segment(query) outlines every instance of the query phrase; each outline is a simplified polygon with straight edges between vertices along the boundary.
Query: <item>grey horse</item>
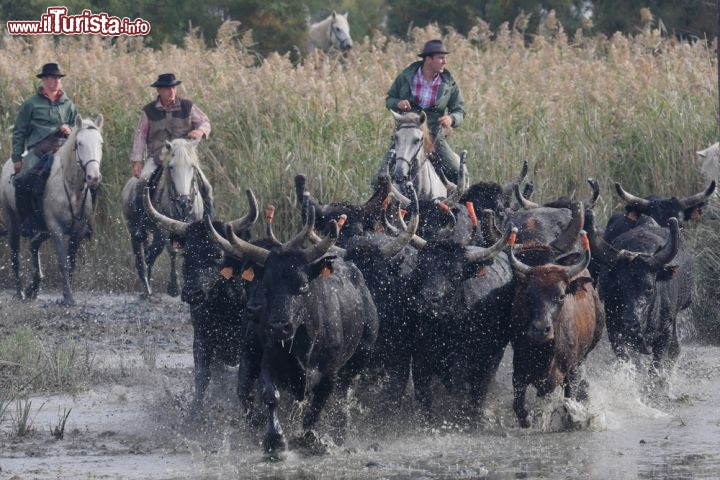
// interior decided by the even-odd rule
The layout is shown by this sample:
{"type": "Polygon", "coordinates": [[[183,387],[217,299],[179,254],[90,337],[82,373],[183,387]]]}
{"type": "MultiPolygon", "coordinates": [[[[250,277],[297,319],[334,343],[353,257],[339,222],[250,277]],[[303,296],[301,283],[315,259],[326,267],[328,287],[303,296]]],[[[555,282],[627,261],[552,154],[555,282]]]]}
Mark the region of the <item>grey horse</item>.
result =
{"type": "Polygon", "coordinates": [[[13,162],[7,159],[0,175],[0,203],[3,209],[8,230],[8,240],[11,251],[11,262],[15,279],[16,299],[33,299],[37,297],[43,275],[38,251],[45,240],[52,239],[63,280],[63,304],[71,306],[75,304],[71,285],[77,252],[81,241],[90,234],[90,224],[94,210],[91,191],[98,188],[102,180],[101,169],[103,139],[101,131],[103,123],[102,114],[95,120],[83,119],[78,114],[71,135],[55,154],[43,198],[43,217],[48,231],[36,234],[30,241],[30,249],[33,272],[32,281],[24,292],[20,272],[20,220],[16,207],[13,162]],[[66,249],[64,240],[66,234],[69,238],[66,249]]]}

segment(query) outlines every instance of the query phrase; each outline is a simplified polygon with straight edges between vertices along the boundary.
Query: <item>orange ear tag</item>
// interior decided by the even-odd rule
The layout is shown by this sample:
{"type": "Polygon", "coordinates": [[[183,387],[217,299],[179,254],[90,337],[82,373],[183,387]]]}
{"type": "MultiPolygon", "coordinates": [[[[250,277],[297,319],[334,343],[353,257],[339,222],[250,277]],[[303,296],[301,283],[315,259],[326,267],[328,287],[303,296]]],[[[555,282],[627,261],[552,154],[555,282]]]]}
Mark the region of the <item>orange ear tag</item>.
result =
{"type": "Polygon", "coordinates": [[[254,271],[252,267],[249,267],[242,272],[241,278],[246,281],[251,282],[254,280],[254,271]]]}
{"type": "Polygon", "coordinates": [[[473,226],[477,226],[478,224],[478,220],[474,209],[474,205],[471,201],[467,201],[466,203],[466,207],[468,210],[469,215],[471,219],[473,226]]]}
{"type": "Polygon", "coordinates": [[[638,215],[637,212],[633,211],[631,211],[626,214],[626,217],[630,220],[636,221],[638,219],[638,215]]]}
{"type": "Polygon", "coordinates": [[[347,220],[347,215],[343,214],[342,214],[338,220],[337,222],[338,226],[338,229],[341,230],[345,224],[347,220]]]}
{"type": "Polygon", "coordinates": [[[487,267],[481,267],[476,273],[476,277],[483,277],[487,274],[488,270],[487,267]]]}
{"type": "Polygon", "coordinates": [[[226,266],[221,269],[219,273],[222,277],[228,280],[233,276],[233,272],[234,272],[233,268],[229,266],[226,266]]]}
{"type": "Polygon", "coordinates": [[[323,267],[320,273],[320,276],[325,278],[330,276],[332,275],[332,271],[326,266],[324,267],[323,267]]]}
{"type": "Polygon", "coordinates": [[[581,231],[580,236],[581,243],[585,251],[589,251],[590,250],[590,246],[588,237],[586,232],[585,231],[581,231]]]}

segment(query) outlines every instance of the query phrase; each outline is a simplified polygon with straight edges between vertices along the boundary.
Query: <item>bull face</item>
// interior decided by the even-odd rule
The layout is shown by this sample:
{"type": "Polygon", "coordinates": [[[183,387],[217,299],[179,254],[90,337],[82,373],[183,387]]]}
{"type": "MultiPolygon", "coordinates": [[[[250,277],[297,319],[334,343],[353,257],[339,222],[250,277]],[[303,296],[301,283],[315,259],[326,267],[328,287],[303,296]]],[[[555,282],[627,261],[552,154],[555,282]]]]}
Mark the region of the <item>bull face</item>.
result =
{"type": "Polygon", "coordinates": [[[605,302],[607,310],[607,324],[608,336],[616,353],[622,357],[626,357],[629,350],[634,350],[646,354],[650,353],[648,345],[652,343],[652,333],[654,329],[651,320],[657,316],[653,310],[657,305],[657,282],[672,273],[672,269],[659,268],[653,268],[640,259],[631,262],[623,261],[610,271],[602,273],[601,295],[605,302]]]}
{"type": "Polygon", "coordinates": [[[323,257],[315,262],[307,263],[300,251],[284,252],[272,252],[268,257],[265,263],[261,289],[254,296],[252,302],[254,311],[263,311],[263,316],[266,320],[265,325],[269,338],[275,341],[288,341],[293,339],[299,327],[316,317],[314,309],[319,300],[313,298],[312,282],[322,275],[329,275],[332,271],[332,261],[334,257],[323,257]]]}
{"type": "Polygon", "coordinates": [[[570,293],[570,282],[563,272],[547,268],[543,268],[534,271],[520,279],[514,305],[514,317],[525,337],[532,343],[540,344],[553,341],[555,337],[554,323],[560,316],[566,297],[570,293]]]}

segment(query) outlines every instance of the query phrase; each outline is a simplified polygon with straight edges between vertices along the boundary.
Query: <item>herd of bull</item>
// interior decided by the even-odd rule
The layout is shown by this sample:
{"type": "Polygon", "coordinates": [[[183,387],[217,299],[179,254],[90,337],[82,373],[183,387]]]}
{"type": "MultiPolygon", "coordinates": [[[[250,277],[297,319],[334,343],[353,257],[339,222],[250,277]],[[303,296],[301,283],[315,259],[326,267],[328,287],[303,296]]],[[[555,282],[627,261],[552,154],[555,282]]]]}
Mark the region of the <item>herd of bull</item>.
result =
{"type": "Polygon", "coordinates": [[[531,202],[532,187],[520,188],[528,170],[526,163],[517,179],[509,183],[477,182],[444,201],[420,202],[409,184],[405,192],[411,203],[400,208],[390,177],[380,176],[373,196],[364,204],[320,203],[307,189],[305,176],[297,176],[295,186],[303,228],[284,244],[273,233],[273,207],[268,207],[263,235],[252,237],[251,227],[260,215],[254,195],[248,190],[249,213],[231,223],[208,219],[190,224],[163,216],[145,196],[146,210],[182,247],[184,259],[181,299],[190,305],[194,330],[195,394],[192,411],[200,411],[214,364],[239,365],[237,393],[250,423],[267,422],[262,444],[268,455],[288,449],[278,413],[281,386],[297,400],[310,399],[301,423],[307,438],[313,439],[312,429],[332,392],[342,398],[358,374],[382,385],[381,408],[396,408],[411,379],[415,401],[429,416],[433,403],[431,383],[437,379],[475,411],[479,409],[509,343],[513,352],[513,407],[520,425],[528,428],[531,418],[525,403],[526,388],[532,385],[542,395],[562,386],[566,397],[584,399],[588,389],[579,367],[606,330],[613,350],[621,359],[640,353],[652,355],[652,371],[661,376],[671,368],[679,352],[676,322],[678,313],[690,305],[692,284],[691,259],[680,229],[685,221],[696,218],[715,190],[715,181],[703,192],[684,198],[636,197],[615,184],[626,210],[611,217],[604,231],[595,225],[592,208],[599,195],[599,183],[589,179],[592,194],[582,202],[563,197],[542,205],[531,202]],[[263,401],[265,413],[255,410],[256,395],[263,401]]]}

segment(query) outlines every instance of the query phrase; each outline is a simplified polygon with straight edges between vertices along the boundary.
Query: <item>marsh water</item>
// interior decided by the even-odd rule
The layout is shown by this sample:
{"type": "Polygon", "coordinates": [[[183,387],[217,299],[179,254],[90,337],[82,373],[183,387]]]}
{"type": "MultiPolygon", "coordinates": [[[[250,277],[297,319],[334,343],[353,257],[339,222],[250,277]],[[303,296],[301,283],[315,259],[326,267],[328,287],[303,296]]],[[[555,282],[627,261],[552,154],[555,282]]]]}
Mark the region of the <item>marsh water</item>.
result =
{"type": "MultiPolygon", "coordinates": [[[[459,405],[438,386],[437,421],[429,425],[420,420],[408,398],[399,411],[371,412],[372,393],[357,391],[335,405],[345,405],[350,415],[347,439],[339,446],[323,433],[328,424],[321,422],[316,430],[328,449],[323,455],[310,455],[301,449],[291,450],[282,461],[270,461],[261,454],[259,439],[240,419],[234,393],[236,371],[230,368],[214,376],[202,420],[190,420],[186,412],[192,395],[192,331],[184,304],[168,297],[148,301],[125,295],[79,295],[79,306],[69,310],[55,305],[53,296],[41,296],[31,316],[15,314],[19,307],[3,292],[0,302],[3,336],[19,323],[26,322],[50,338],[84,338],[92,350],[95,375],[79,391],[32,397],[35,430],[22,438],[13,435],[14,407],[10,405],[0,423],[0,479],[214,479],[239,478],[284,479],[346,478],[379,479],[685,479],[720,478],[720,347],[701,345],[685,339],[678,365],[666,388],[659,391],[648,382],[644,367],[616,361],[605,339],[590,355],[585,369],[590,385],[590,403],[586,406],[564,401],[558,393],[544,399],[527,394],[535,417],[531,429],[519,429],[511,407],[511,348],[506,353],[482,416],[468,419],[451,414],[459,405]],[[64,440],[54,440],[48,432],[60,413],[72,407],[64,440]]],[[[284,419],[287,435],[298,434],[298,422],[287,416],[292,405],[286,404],[284,419]]]]}

